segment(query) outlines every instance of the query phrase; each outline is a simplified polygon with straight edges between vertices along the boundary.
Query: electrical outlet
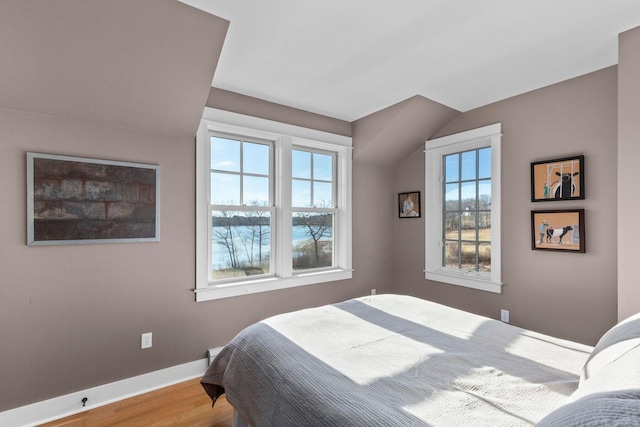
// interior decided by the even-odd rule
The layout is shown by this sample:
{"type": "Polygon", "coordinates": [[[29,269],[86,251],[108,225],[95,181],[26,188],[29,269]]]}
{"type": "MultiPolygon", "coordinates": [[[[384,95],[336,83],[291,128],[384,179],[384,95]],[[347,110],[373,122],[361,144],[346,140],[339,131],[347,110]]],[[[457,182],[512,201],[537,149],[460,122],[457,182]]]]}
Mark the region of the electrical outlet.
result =
{"type": "Polygon", "coordinates": [[[502,309],[501,312],[501,321],[505,323],[509,323],[509,310],[502,309]]]}
{"type": "Polygon", "coordinates": [[[153,347],[152,346],[152,333],[150,332],[148,333],[143,333],[141,336],[141,349],[145,349],[153,347]]]}
{"type": "Polygon", "coordinates": [[[376,295],[376,289],[374,288],[375,289],[371,289],[371,295],[376,295]]]}

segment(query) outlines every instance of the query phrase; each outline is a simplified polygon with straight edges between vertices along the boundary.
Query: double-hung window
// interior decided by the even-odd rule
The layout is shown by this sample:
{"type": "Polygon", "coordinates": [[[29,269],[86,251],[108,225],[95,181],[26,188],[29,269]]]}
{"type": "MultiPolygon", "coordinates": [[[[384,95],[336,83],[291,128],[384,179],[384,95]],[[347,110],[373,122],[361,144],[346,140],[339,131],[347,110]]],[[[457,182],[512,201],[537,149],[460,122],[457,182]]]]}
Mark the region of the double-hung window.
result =
{"type": "Polygon", "coordinates": [[[334,267],[334,249],[333,238],[336,221],[339,211],[335,208],[336,182],[335,167],[337,153],[312,151],[307,149],[295,147],[292,151],[292,226],[293,251],[292,262],[294,272],[309,269],[334,267]]]}
{"type": "Polygon", "coordinates": [[[196,300],[200,301],[351,278],[351,138],[339,136],[216,110],[207,109],[197,137],[196,264],[196,300]],[[235,124],[225,123],[221,120],[229,120],[235,124]]]}
{"type": "Polygon", "coordinates": [[[500,157],[501,127],[499,123],[485,127],[428,141],[425,145],[426,161],[426,198],[427,202],[425,275],[426,279],[500,293],[501,289],[500,234],[500,157]]]}
{"type": "Polygon", "coordinates": [[[210,163],[211,267],[211,279],[216,280],[252,276],[270,275],[272,271],[271,260],[272,247],[271,236],[275,209],[273,201],[273,142],[254,140],[235,135],[228,135],[212,132],[209,139],[210,163]]]}

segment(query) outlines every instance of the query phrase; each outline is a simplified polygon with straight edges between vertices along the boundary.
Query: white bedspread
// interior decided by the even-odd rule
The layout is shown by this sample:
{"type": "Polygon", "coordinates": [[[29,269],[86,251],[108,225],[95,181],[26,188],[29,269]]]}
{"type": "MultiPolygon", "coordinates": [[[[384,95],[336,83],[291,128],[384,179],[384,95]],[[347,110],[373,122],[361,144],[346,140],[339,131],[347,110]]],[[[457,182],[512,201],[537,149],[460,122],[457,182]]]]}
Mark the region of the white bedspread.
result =
{"type": "Polygon", "coordinates": [[[379,295],[272,317],[243,330],[218,356],[201,381],[214,400],[224,390],[230,403],[252,426],[513,426],[534,424],[565,401],[578,385],[580,371],[593,347],[557,339],[413,297],[393,295],[379,295]]]}

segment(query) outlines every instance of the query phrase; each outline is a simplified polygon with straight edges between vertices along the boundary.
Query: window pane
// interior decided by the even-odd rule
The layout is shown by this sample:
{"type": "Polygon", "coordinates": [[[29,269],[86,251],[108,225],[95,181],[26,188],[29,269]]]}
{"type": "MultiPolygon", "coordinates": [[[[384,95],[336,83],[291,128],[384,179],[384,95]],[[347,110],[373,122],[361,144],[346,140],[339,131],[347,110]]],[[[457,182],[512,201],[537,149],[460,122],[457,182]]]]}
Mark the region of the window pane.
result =
{"type": "Polygon", "coordinates": [[[459,184],[445,184],[445,210],[450,211],[456,210],[460,210],[459,188],[459,184]]]}
{"type": "Polygon", "coordinates": [[[476,199],[476,181],[471,181],[473,182],[468,182],[462,183],[461,189],[462,209],[465,210],[477,210],[476,199]]]}
{"type": "Polygon", "coordinates": [[[271,230],[271,217],[269,212],[257,211],[250,212],[214,211],[212,215],[212,275],[214,280],[263,274],[270,274],[271,230]]]}
{"type": "Polygon", "coordinates": [[[461,240],[471,240],[475,241],[477,236],[476,229],[476,212],[462,212],[460,224],[462,230],[461,235],[461,240]]]}
{"type": "Polygon", "coordinates": [[[269,192],[269,178],[265,177],[244,176],[243,189],[243,203],[252,206],[268,206],[270,201],[269,192]]]}
{"type": "Polygon", "coordinates": [[[240,176],[235,174],[211,173],[211,204],[228,205],[240,205],[240,176]]]}
{"type": "Polygon", "coordinates": [[[305,213],[299,212],[294,214],[293,219],[292,239],[293,241],[293,257],[292,261],[294,270],[302,270],[307,269],[333,266],[334,260],[333,227],[334,215],[330,213],[305,213]]]}
{"type": "Polygon", "coordinates": [[[444,254],[443,261],[444,267],[453,268],[459,268],[459,243],[456,241],[446,241],[444,248],[444,254]]]}
{"type": "Polygon", "coordinates": [[[333,187],[331,183],[318,182],[314,182],[314,207],[319,207],[328,208],[333,207],[333,187]]]}
{"type": "Polygon", "coordinates": [[[461,268],[467,270],[471,270],[476,271],[476,242],[462,242],[461,249],[461,268]]]}
{"type": "Polygon", "coordinates": [[[292,177],[296,178],[300,178],[311,179],[311,153],[304,151],[296,150],[292,150],[292,177]]]}
{"type": "Polygon", "coordinates": [[[270,158],[269,153],[270,149],[269,145],[245,142],[243,148],[243,172],[253,174],[269,175],[270,167],[270,158]]]}
{"type": "Polygon", "coordinates": [[[333,157],[329,155],[314,153],[313,156],[313,179],[316,180],[333,181],[333,157]]]}
{"type": "Polygon", "coordinates": [[[491,212],[478,212],[478,233],[480,241],[491,241],[491,212]]]}
{"type": "Polygon", "coordinates": [[[491,180],[489,179],[487,180],[482,180],[478,181],[479,203],[478,210],[491,210],[491,180]]]}
{"type": "Polygon", "coordinates": [[[479,161],[479,165],[478,178],[487,178],[491,177],[491,148],[489,147],[487,148],[483,148],[478,151],[479,161]]]}
{"type": "Polygon", "coordinates": [[[459,154],[453,154],[445,156],[445,181],[447,182],[460,181],[459,174],[459,154]]]}
{"type": "Polygon", "coordinates": [[[240,172],[240,141],[217,137],[211,137],[211,169],[235,172],[240,172]]]}
{"type": "Polygon", "coordinates": [[[478,270],[484,272],[491,272],[491,245],[486,243],[480,243],[479,246],[479,261],[478,270]]]}
{"type": "Polygon", "coordinates": [[[463,180],[467,180],[476,179],[476,151],[475,150],[462,153],[462,171],[461,175],[463,180]]]}
{"type": "Polygon", "coordinates": [[[304,180],[298,180],[294,179],[292,182],[292,206],[297,207],[311,207],[311,182],[304,180]]]}
{"type": "Polygon", "coordinates": [[[460,220],[460,214],[456,212],[457,213],[446,213],[445,220],[445,232],[444,230],[445,239],[452,240],[459,240],[460,220]]]}

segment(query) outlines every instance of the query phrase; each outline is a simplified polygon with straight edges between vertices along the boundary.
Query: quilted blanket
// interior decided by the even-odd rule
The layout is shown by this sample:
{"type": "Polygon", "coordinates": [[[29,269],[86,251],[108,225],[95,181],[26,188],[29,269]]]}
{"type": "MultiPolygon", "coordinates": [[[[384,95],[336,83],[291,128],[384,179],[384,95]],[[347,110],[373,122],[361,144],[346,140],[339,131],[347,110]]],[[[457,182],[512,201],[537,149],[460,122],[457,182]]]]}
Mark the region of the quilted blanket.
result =
{"type": "Polygon", "coordinates": [[[276,316],[250,326],[237,335],[218,355],[201,382],[214,401],[223,393],[242,418],[251,426],[514,426],[534,424],[563,403],[577,387],[581,369],[593,348],[515,327],[501,322],[409,296],[378,295],[276,316]]]}

